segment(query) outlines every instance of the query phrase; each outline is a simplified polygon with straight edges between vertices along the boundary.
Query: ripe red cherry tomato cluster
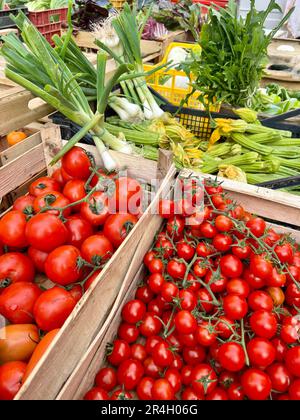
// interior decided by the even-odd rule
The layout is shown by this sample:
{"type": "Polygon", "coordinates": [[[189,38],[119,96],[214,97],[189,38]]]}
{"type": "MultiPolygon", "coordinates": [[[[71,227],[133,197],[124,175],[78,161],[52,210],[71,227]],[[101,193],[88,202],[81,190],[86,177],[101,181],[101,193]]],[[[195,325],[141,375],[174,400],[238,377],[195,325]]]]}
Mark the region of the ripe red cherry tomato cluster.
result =
{"type": "Polygon", "coordinates": [[[24,331],[25,324],[47,333],[61,327],[83,294],[97,277],[103,266],[125,239],[138,220],[142,194],[142,187],[136,180],[115,173],[109,174],[102,170],[94,168],[93,160],[82,148],[75,146],[63,157],[61,168],[55,171],[52,177],[46,176],[38,178],[29,187],[29,194],[18,198],[15,202],[11,211],[7,212],[0,220],[0,313],[10,324],[10,334],[3,334],[0,330],[0,399],[12,399],[20,387],[27,364],[35,348],[24,331]],[[35,282],[37,272],[45,276],[52,281],[52,287],[47,290],[40,288],[35,282]],[[11,360],[9,352],[19,358],[11,360]],[[9,359],[10,363],[3,363],[9,359]]]}
{"type": "Polygon", "coordinates": [[[185,217],[176,214],[177,204],[169,200],[162,200],[159,207],[161,216],[166,219],[165,225],[143,260],[149,274],[136,290],[135,297],[124,305],[116,339],[108,346],[107,363],[97,374],[94,388],[86,394],[85,399],[115,399],[117,393],[119,399],[166,400],[174,399],[189,400],[231,400],[300,399],[300,347],[299,343],[300,325],[300,256],[299,245],[292,244],[288,237],[278,234],[267,226],[265,221],[246,212],[240,205],[236,206],[224,193],[221,186],[206,184],[205,189],[205,205],[202,215],[189,215],[185,217]]]}

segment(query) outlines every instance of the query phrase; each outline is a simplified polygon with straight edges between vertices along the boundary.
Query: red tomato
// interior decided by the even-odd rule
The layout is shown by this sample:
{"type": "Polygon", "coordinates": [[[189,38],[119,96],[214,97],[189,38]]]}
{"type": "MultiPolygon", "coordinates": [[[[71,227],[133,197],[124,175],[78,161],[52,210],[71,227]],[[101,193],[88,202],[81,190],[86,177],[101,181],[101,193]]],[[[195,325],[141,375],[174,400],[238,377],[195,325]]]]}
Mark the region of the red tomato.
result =
{"type": "Polygon", "coordinates": [[[85,239],[93,235],[93,229],[90,223],[79,216],[75,215],[73,215],[69,217],[65,223],[65,225],[69,233],[69,239],[68,243],[78,248],[80,248],[85,239]]]}
{"type": "Polygon", "coordinates": [[[164,266],[162,260],[158,258],[153,258],[151,262],[149,263],[148,268],[151,274],[152,273],[162,273],[163,271],[164,266]]]}
{"type": "Polygon", "coordinates": [[[152,400],[152,391],[154,383],[155,382],[153,378],[149,377],[143,377],[139,383],[136,390],[137,395],[140,400],[152,400]]]}
{"type": "MultiPolygon", "coordinates": [[[[224,291],[225,291],[227,283],[227,278],[224,276],[220,274],[219,270],[213,271],[211,270],[206,274],[205,279],[205,283],[210,284],[211,291],[214,293],[220,293],[224,291]]],[[[195,274],[197,274],[196,271],[195,274]]]]}
{"type": "Polygon", "coordinates": [[[299,379],[295,379],[290,386],[289,391],[289,395],[291,400],[300,400],[300,381],[299,379]]]}
{"type": "Polygon", "coordinates": [[[291,374],[295,376],[300,377],[300,346],[296,346],[287,350],[286,354],[285,355],[285,363],[287,367],[291,374]]]}
{"type": "Polygon", "coordinates": [[[65,183],[62,173],[62,169],[60,168],[56,169],[52,174],[51,178],[52,178],[57,182],[58,182],[59,185],[63,186],[65,183]]]}
{"type": "Polygon", "coordinates": [[[118,367],[117,376],[118,382],[124,389],[129,391],[135,389],[143,376],[144,370],[143,365],[138,361],[133,359],[129,359],[123,361],[118,367]]]}
{"type": "MultiPolygon", "coordinates": [[[[61,209],[62,208],[69,205],[70,201],[61,193],[56,191],[50,191],[35,198],[33,205],[34,211],[35,213],[39,213],[43,208],[48,207],[52,207],[61,209]]],[[[43,213],[53,214],[54,215],[59,216],[60,212],[58,209],[48,210],[43,213]]],[[[71,208],[67,207],[63,212],[63,216],[66,217],[71,213],[71,208]]]]}
{"type": "Polygon", "coordinates": [[[188,217],[194,214],[195,212],[195,206],[194,208],[192,197],[188,197],[190,198],[183,198],[179,200],[175,203],[175,214],[179,215],[183,217],[188,217]]]}
{"type": "Polygon", "coordinates": [[[180,391],[182,385],[181,380],[181,375],[177,369],[173,368],[169,368],[165,373],[165,374],[164,378],[169,382],[173,389],[174,393],[175,394],[180,391]]]}
{"type": "Polygon", "coordinates": [[[129,345],[126,341],[117,339],[113,342],[113,345],[108,345],[107,348],[107,358],[108,362],[114,366],[118,366],[123,362],[131,357],[131,350],[129,345]]]}
{"type": "Polygon", "coordinates": [[[218,358],[223,368],[231,372],[237,372],[243,369],[245,365],[245,353],[243,347],[239,344],[235,342],[228,342],[223,344],[222,344],[219,350],[218,358]]]}
{"type": "MultiPolygon", "coordinates": [[[[68,199],[70,203],[74,203],[78,201],[83,199],[86,196],[85,183],[83,180],[74,179],[67,182],[63,190],[63,195],[68,199]]],[[[72,207],[73,212],[78,211],[80,211],[81,205],[82,204],[78,204],[78,205],[72,207]]]]}
{"type": "Polygon", "coordinates": [[[292,377],[285,365],[280,363],[275,363],[268,367],[267,372],[271,380],[272,384],[272,389],[278,392],[282,393],[287,391],[292,381],[292,377]]]}
{"type": "Polygon", "coordinates": [[[169,366],[172,362],[174,357],[172,352],[170,348],[169,349],[169,344],[165,342],[161,342],[157,344],[156,345],[152,352],[152,357],[155,364],[160,367],[165,367],[169,366]]]}
{"type": "Polygon", "coordinates": [[[50,331],[57,328],[61,327],[72,311],[76,304],[76,302],[70,293],[63,289],[56,286],[42,293],[36,301],[34,307],[33,311],[34,317],[39,328],[44,331],[50,331]]]}
{"type": "Polygon", "coordinates": [[[230,338],[233,333],[234,329],[235,331],[235,326],[234,321],[224,316],[220,316],[215,326],[215,329],[218,334],[219,337],[223,339],[227,339],[230,338]]]}
{"type": "Polygon", "coordinates": [[[96,272],[87,278],[85,282],[84,283],[84,291],[85,293],[88,289],[95,281],[98,277],[101,271],[102,270],[97,270],[96,272]]]}
{"type": "Polygon", "coordinates": [[[180,290],[179,295],[181,309],[185,310],[192,311],[194,310],[197,304],[197,300],[196,299],[195,294],[187,290],[180,290]]]}
{"type": "Polygon", "coordinates": [[[69,288],[69,292],[75,301],[76,303],[82,298],[83,294],[83,289],[81,285],[79,284],[74,284],[69,288]]]}
{"type": "Polygon", "coordinates": [[[90,175],[91,160],[86,152],[82,147],[74,146],[71,150],[64,155],[62,159],[62,167],[71,177],[83,180],[87,180],[90,175]]]}
{"type": "Polygon", "coordinates": [[[274,306],[273,301],[270,295],[264,291],[258,290],[260,291],[254,291],[249,295],[248,300],[249,307],[254,311],[263,310],[270,312],[272,311],[274,306]]]}
{"type": "Polygon", "coordinates": [[[174,215],[174,201],[165,199],[159,201],[159,205],[158,212],[160,216],[167,219],[174,215]]]}
{"type": "Polygon", "coordinates": [[[115,192],[110,201],[110,206],[112,203],[114,211],[118,211],[122,214],[126,214],[128,213],[133,214],[137,214],[141,203],[142,195],[142,188],[139,182],[134,179],[127,177],[121,177],[116,180],[115,185],[115,192]]]}
{"type": "Polygon", "coordinates": [[[105,222],[103,232],[105,236],[109,239],[115,248],[118,248],[121,244],[126,238],[137,222],[138,221],[137,217],[128,213],[123,214],[119,213],[115,213],[117,214],[110,215],[105,222]]]}
{"type": "Polygon", "coordinates": [[[232,248],[232,253],[237,257],[240,259],[246,259],[250,257],[251,253],[251,248],[249,245],[243,244],[245,245],[234,245],[232,248]]]}
{"type": "Polygon", "coordinates": [[[264,338],[256,337],[248,342],[247,346],[247,350],[250,362],[252,366],[258,367],[263,369],[270,365],[274,362],[276,355],[276,351],[274,347],[270,341],[264,338]]]}
{"type": "Polygon", "coordinates": [[[35,268],[38,272],[43,273],[45,272],[45,263],[47,258],[49,254],[32,247],[29,247],[27,252],[29,257],[33,263],[35,267],[35,268]]]}
{"type": "Polygon", "coordinates": [[[144,362],[143,365],[145,370],[145,374],[146,376],[150,376],[151,378],[156,379],[160,377],[163,371],[163,369],[155,364],[152,357],[148,357],[144,362]]]}
{"type": "Polygon", "coordinates": [[[212,303],[212,297],[211,295],[206,288],[201,288],[197,293],[198,300],[201,307],[206,313],[209,313],[213,311],[214,307],[212,303]]]}
{"type": "Polygon", "coordinates": [[[234,383],[228,388],[227,392],[229,400],[241,401],[244,400],[245,396],[245,395],[241,386],[239,383],[234,383]]]}
{"type": "Polygon", "coordinates": [[[220,266],[222,274],[227,277],[234,278],[240,277],[243,271],[243,265],[239,258],[233,255],[229,254],[224,256],[220,259],[220,266]]]}
{"type": "Polygon", "coordinates": [[[212,275],[212,271],[208,272],[209,266],[209,265],[205,259],[198,259],[200,260],[196,260],[192,268],[193,270],[194,275],[197,277],[201,277],[201,278],[207,275],[210,276],[207,282],[211,279],[212,275]]]}
{"type": "Polygon", "coordinates": [[[299,308],[300,306],[300,290],[295,283],[292,283],[288,285],[285,293],[286,301],[290,306],[295,306],[299,308]]]}
{"type": "Polygon", "coordinates": [[[220,387],[226,390],[228,390],[231,385],[238,382],[238,378],[237,374],[229,371],[223,371],[219,376],[218,381],[218,385],[219,383],[220,387]]]}
{"type": "Polygon", "coordinates": [[[124,340],[128,343],[132,343],[136,341],[139,335],[139,331],[137,327],[135,325],[122,322],[119,327],[118,332],[118,337],[123,340],[124,340]]]}
{"type": "Polygon", "coordinates": [[[161,237],[160,237],[155,244],[155,249],[159,254],[162,258],[170,258],[174,253],[172,242],[165,238],[161,237]]]}
{"type": "Polygon", "coordinates": [[[212,223],[208,222],[203,222],[200,227],[200,229],[199,229],[202,236],[208,239],[212,239],[218,232],[216,228],[212,223]]]}
{"type": "Polygon", "coordinates": [[[33,308],[36,301],[42,292],[37,285],[27,282],[19,282],[12,284],[5,289],[0,296],[0,314],[4,316],[7,320],[14,324],[29,324],[34,322],[33,312],[33,308]]]}
{"type": "Polygon", "coordinates": [[[59,247],[54,250],[49,254],[45,264],[45,272],[48,278],[53,282],[60,285],[65,286],[77,282],[81,278],[82,272],[80,264],[81,256],[79,250],[75,247],[71,245],[64,245],[59,247]]]}
{"type": "Polygon", "coordinates": [[[196,400],[201,400],[205,399],[203,397],[199,397],[197,393],[191,388],[190,387],[186,387],[183,391],[181,395],[181,400],[191,400],[189,401],[196,400]]]}
{"type": "Polygon", "coordinates": [[[61,174],[64,181],[64,184],[71,180],[75,179],[77,179],[73,177],[67,173],[63,167],[61,167],[61,174]]]}
{"type": "Polygon", "coordinates": [[[26,215],[31,215],[33,212],[33,204],[35,197],[32,195],[29,194],[21,196],[15,200],[13,206],[13,210],[19,211],[25,214],[26,215]]]}
{"type": "Polygon", "coordinates": [[[94,387],[85,394],[84,399],[85,400],[95,400],[93,401],[100,400],[108,400],[110,399],[108,393],[103,389],[98,387],[94,387]]]}
{"type": "Polygon", "coordinates": [[[87,220],[91,225],[96,227],[103,225],[109,216],[109,208],[108,197],[104,192],[96,191],[88,199],[88,201],[81,204],[80,213],[83,219],[87,220]]]}
{"type": "Polygon", "coordinates": [[[183,358],[185,362],[189,365],[194,366],[199,364],[200,363],[204,362],[204,361],[206,357],[206,353],[204,347],[197,345],[196,346],[190,347],[184,347],[183,352],[183,358]]]}
{"type": "Polygon", "coordinates": [[[232,294],[229,294],[223,298],[223,308],[226,316],[230,319],[235,320],[239,320],[243,319],[246,315],[248,311],[248,307],[247,302],[245,299],[240,297],[240,296],[232,294]]]}
{"type": "Polygon", "coordinates": [[[176,260],[170,260],[167,264],[167,271],[170,276],[175,279],[183,279],[186,271],[186,265],[182,262],[180,262],[176,260]]]}
{"type": "Polygon", "coordinates": [[[0,287],[5,287],[11,283],[24,282],[33,282],[35,273],[34,266],[31,260],[25,255],[21,253],[17,252],[10,252],[0,256],[0,287]]]}
{"type": "Polygon", "coordinates": [[[130,324],[135,324],[141,321],[144,317],[146,313],[146,305],[141,301],[135,299],[130,301],[126,303],[122,310],[122,317],[124,321],[130,324]]]}
{"type": "Polygon", "coordinates": [[[261,278],[262,280],[266,280],[270,278],[272,275],[273,268],[271,262],[267,260],[264,256],[260,255],[255,255],[251,257],[250,264],[250,269],[254,276],[261,278]]]}
{"type": "Polygon", "coordinates": [[[277,329],[277,321],[276,317],[273,313],[266,311],[262,310],[258,310],[253,313],[250,317],[250,325],[253,332],[260,337],[271,339],[276,333],[277,329]]]}
{"type": "Polygon", "coordinates": [[[186,365],[182,368],[181,373],[181,378],[182,384],[186,386],[190,385],[192,380],[192,376],[193,366],[189,365],[186,365]]]}
{"type": "Polygon", "coordinates": [[[162,326],[161,322],[154,313],[147,312],[144,317],[144,318],[139,327],[139,332],[145,337],[150,337],[150,336],[159,334],[162,328],[162,326]]]}
{"type": "Polygon", "coordinates": [[[185,224],[184,218],[183,218],[179,216],[173,216],[168,219],[166,229],[167,227],[167,231],[171,238],[176,241],[180,239],[181,239],[185,224]]]}
{"type": "Polygon", "coordinates": [[[26,363],[19,361],[14,361],[12,362],[8,362],[0,366],[0,400],[13,400],[15,396],[21,388],[22,384],[22,380],[24,376],[26,368],[26,363]]]}
{"type": "Polygon", "coordinates": [[[22,248],[28,245],[28,241],[25,234],[25,231],[27,223],[25,214],[17,210],[13,210],[8,212],[1,218],[0,223],[0,239],[3,244],[11,247],[22,248]]]}
{"type": "Polygon", "coordinates": [[[265,400],[269,397],[271,390],[271,386],[272,386],[270,377],[264,372],[258,369],[253,368],[246,370],[243,374],[241,378],[242,387],[245,394],[250,400],[265,400]]]}
{"type": "Polygon", "coordinates": [[[136,296],[135,294],[136,299],[138,299],[142,301],[146,304],[150,303],[153,298],[154,298],[154,294],[148,285],[143,285],[139,286],[136,292],[136,296]]]}
{"type": "Polygon", "coordinates": [[[153,251],[148,251],[145,255],[143,260],[144,264],[148,267],[150,263],[157,255],[157,253],[153,251]]]}
{"type": "Polygon", "coordinates": [[[212,392],[216,388],[217,384],[217,376],[211,366],[207,364],[200,364],[195,366],[192,372],[192,380],[191,384],[193,389],[198,395],[203,396],[208,394],[212,392]]]}
{"type": "Polygon", "coordinates": [[[81,254],[83,258],[90,263],[97,265],[101,265],[109,259],[110,259],[114,251],[111,243],[108,238],[103,235],[99,234],[98,235],[94,235],[87,238],[83,243],[81,247],[81,254]]]}
{"type": "Polygon", "coordinates": [[[254,275],[250,270],[246,268],[244,271],[243,275],[243,279],[247,282],[252,289],[259,289],[263,288],[266,284],[265,280],[261,279],[261,278],[254,275]]]}
{"type": "Polygon", "coordinates": [[[167,379],[159,379],[154,382],[152,389],[152,396],[154,400],[173,400],[175,396],[174,391],[171,385],[167,379]]]}
{"type": "Polygon", "coordinates": [[[201,257],[205,258],[212,254],[214,252],[212,247],[208,244],[204,242],[199,242],[196,248],[196,252],[199,257],[201,257]]]}
{"type": "Polygon", "coordinates": [[[261,237],[264,233],[266,229],[266,224],[264,220],[258,217],[254,217],[247,222],[246,225],[250,230],[253,235],[257,237],[261,237]]]}
{"type": "Polygon", "coordinates": [[[136,360],[138,360],[141,362],[142,362],[146,359],[147,355],[147,353],[144,345],[140,344],[141,343],[136,343],[131,346],[131,357],[136,360]]]}
{"type": "Polygon", "coordinates": [[[146,340],[146,342],[145,347],[148,354],[152,355],[152,353],[156,345],[157,344],[164,341],[162,337],[158,336],[149,336],[146,340]]]}
{"type": "Polygon", "coordinates": [[[132,400],[133,398],[132,394],[128,392],[123,390],[124,389],[122,389],[115,390],[110,399],[113,400],[132,400]]]}
{"type": "Polygon", "coordinates": [[[197,322],[195,318],[190,312],[185,310],[180,310],[175,316],[174,320],[176,329],[178,333],[187,334],[189,334],[195,332],[197,328],[197,322]]]}
{"type": "Polygon", "coordinates": [[[293,260],[294,251],[292,245],[289,243],[287,242],[280,245],[276,245],[274,251],[277,255],[281,263],[285,263],[292,264],[293,260]]]}
{"type": "Polygon", "coordinates": [[[222,215],[218,215],[215,220],[215,225],[217,229],[221,232],[229,232],[233,227],[233,223],[229,217],[222,215]]]}
{"type": "Polygon", "coordinates": [[[206,400],[219,400],[224,401],[229,399],[226,391],[223,389],[219,387],[217,387],[211,392],[207,395],[206,400]]]}
{"type": "Polygon", "coordinates": [[[289,316],[284,318],[283,323],[281,327],[280,333],[280,337],[284,342],[288,344],[292,344],[298,342],[299,338],[300,326],[300,320],[298,316],[291,317],[289,316]]]}
{"type": "Polygon", "coordinates": [[[225,252],[229,251],[231,247],[233,242],[232,237],[226,234],[220,234],[220,233],[213,237],[212,245],[216,248],[215,249],[220,252],[225,252]]]}
{"type": "Polygon", "coordinates": [[[280,362],[284,360],[285,355],[288,349],[287,345],[283,342],[284,341],[277,337],[273,339],[272,338],[271,342],[275,349],[276,353],[276,360],[280,362]]]}
{"type": "Polygon", "coordinates": [[[95,378],[95,383],[97,387],[101,388],[107,392],[112,390],[117,384],[117,375],[115,369],[109,367],[105,367],[101,369],[100,369],[97,374],[95,378]]]}
{"type": "Polygon", "coordinates": [[[227,283],[226,288],[228,294],[234,294],[239,296],[242,298],[247,298],[248,294],[249,296],[250,288],[247,282],[241,279],[237,278],[231,280],[227,283]]]}
{"type": "Polygon", "coordinates": [[[204,346],[205,347],[209,347],[216,342],[217,338],[217,334],[214,326],[208,322],[203,321],[197,328],[196,333],[196,339],[200,345],[204,346]]]}
{"type": "Polygon", "coordinates": [[[46,177],[41,177],[32,182],[29,187],[29,191],[30,195],[37,197],[41,195],[46,194],[50,191],[61,191],[61,185],[53,178],[52,178],[45,176],[46,177]]]}
{"type": "Polygon", "coordinates": [[[50,214],[39,214],[32,217],[28,222],[26,228],[26,234],[29,244],[35,248],[45,252],[49,252],[61,245],[65,244],[68,240],[69,234],[67,229],[61,220],[55,216],[50,214]]]}
{"type": "Polygon", "coordinates": [[[179,258],[183,258],[186,261],[190,261],[193,257],[195,253],[195,248],[190,244],[184,241],[181,241],[177,243],[177,254],[179,258]]]}

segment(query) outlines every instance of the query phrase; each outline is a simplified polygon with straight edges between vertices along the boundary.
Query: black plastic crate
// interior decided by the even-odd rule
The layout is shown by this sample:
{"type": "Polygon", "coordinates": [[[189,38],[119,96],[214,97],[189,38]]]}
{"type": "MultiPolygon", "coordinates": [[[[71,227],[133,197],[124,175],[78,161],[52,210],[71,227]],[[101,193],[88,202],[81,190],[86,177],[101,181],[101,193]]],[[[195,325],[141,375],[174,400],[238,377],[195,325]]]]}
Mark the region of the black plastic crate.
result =
{"type": "Polygon", "coordinates": [[[8,10],[4,10],[0,11],[0,29],[14,28],[16,26],[14,22],[10,17],[11,13],[12,15],[16,15],[21,11],[27,15],[28,15],[28,11],[27,7],[19,7],[21,8],[17,8],[8,10]]]}

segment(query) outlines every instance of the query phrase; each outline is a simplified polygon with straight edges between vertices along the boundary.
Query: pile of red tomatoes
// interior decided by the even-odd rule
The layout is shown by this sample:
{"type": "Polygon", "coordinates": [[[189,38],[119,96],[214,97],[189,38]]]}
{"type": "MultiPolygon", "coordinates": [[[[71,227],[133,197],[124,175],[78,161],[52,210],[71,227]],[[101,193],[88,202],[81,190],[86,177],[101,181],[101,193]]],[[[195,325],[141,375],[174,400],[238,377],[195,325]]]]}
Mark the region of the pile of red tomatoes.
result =
{"type": "Polygon", "coordinates": [[[135,180],[115,173],[109,174],[95,168],[92,157],[79,147],[74,147],[63,157],[61,168],[55,171],[51,177],[45,176],[37,179],[30,185],[28,194],[18,198],[11,209],[0,219],[0,313],[9,324],[0,329],[0,399],[12,399],[49,345],[86,290],[96,278],[107,261],[124,240],[140,216],[137,210],[131,214],[128,204],[133,195],[138,210],[142,196],[142,186],[135,180]],[[36,281],[38,272],[46,276],[51,282],[51,287],[47,289],[39,286],[36,281]],[[109,199],[114,203],[115,211],[111,212],[109,199]]]}
{"type": "MultiPolygon", "coordinates": [[[[263,219],[246,212],[242,206],[234,203],[225,195],[221,186],[206,183],[204,190],[205,206],[201,213],[190,216],[186,210],[189,202],[184,198],[179,202],[164,200],[160,201],[160,213],[166,220],[163,229],[157,236],[152,248],[143,259],[148,271],[147,277],[137,288],[134,299],[125,303],[122,310],[122,320],[118,328],[117,337],[107,347],[106,365],[97,373],[94,387],[85,394],[85,400],[118,399],[167,400],[177,399],[182,400],[300,400],[300,347],[299,343],[300,323],[300,248],[288,236],[276,233],[263,219]],[[182,215],[174,214],[179,207],[182,215]]],[[[200,194],[190,178],[191,194],[200,194]]]]}

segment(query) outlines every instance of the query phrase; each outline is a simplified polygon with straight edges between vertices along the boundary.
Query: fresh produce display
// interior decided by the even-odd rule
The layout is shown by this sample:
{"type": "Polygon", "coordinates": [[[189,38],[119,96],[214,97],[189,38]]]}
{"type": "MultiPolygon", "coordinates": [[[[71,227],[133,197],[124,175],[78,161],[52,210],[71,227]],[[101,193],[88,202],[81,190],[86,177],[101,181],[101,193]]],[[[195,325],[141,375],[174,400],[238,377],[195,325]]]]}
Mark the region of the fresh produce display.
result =
{"type": "Polygon", "coordinates": [[[279,234],[261,218],[249,213],[239,204],[234,202],[224,192],[222,186],[207,180],[203,190],[197,178],[179,179],[179,186],[189,193],[180,201],[161,200],[160,213],[166,220],[152,247],[144,257],[144,264],[148,272],[146,278],[140,282],[133,298],[123,304],[120,323],[115,339],[107,345],[106,363],[96,374],[94,387],[85,394],[85,400],[130,399],[137,398],[143,400],[264,400],[268,399],[283,400],[299,399],[299,307],[300,255],[299,246],[287,235],[279,234]],[[187,205],[202,196],[204,200],[204,210],[195,216],[187,205]]]}
{"type": "Polygon", "coordinates": [[[93,157],[79,147],[74,147],[62,158],[62,166],[54,172],[53,177],[45,176],[33,181],[29,187],[29,194],[19,197],[15,202],[12,209],[5,213],[0,220],[0,313],[9,324],[0,329],[0,399],[12,399],[50,344],[84,293],[95,280],[102,269],[136,224],[141,213],[142,186],[139,182],[122,174],[104,171],[95,167],[93,157]],[[46,288],[35,281],[38,273],[52,282],[46,288]]]}
{"type": "Polygon", "coordinates": [[[294,109],[300,108],[300,93],[298,92],[289,91],[283,87],[276,84],[270,84],[263,88],[258,89],[253,99],[253,109],[254,109],[260,112],[272,115],[276,115],[284,113],[294,109]]]}
{"type": "MultiPolygon", "coordinates": [[[[300,171],[299,159],[300,155],[300,139],[296,138],[292,138],[292,133],[284,130],[278,130],[263,126],[257,118],[257,113],[249,109],[238,109],[234,112],[242,119],[228,119],[216,118],[214,121],[214,129],[209,142],[202,142],[200,146],[204,152],[201,163],[199,165],[201,171],[205,173],[217,174],[223,177],[252,184],[258,184],[267,181],[293,176],[299,175],[300,171]]],[[[299,195],[299,187],[283,188],[283,190],[299,195]]]]}
{"type": "Polygon", "coordinates": [[[291,9],[278,25],[267,35],[264,26],[268,15],[276,10],[281,10],[275,0],[271,0],[265,10],[260,12],[255,9],[255,0],[250,1],[251,8],[244,20],[238,16],[238,3],[234,0],[229,0],[227,7],[217,10],[211,6],[208,12],[208,20],[202,27],[198,41],[202,49],[201,55],[196,56],[183,66],[195,90],[201,92],[199,99],[205,105],[213,103],[227,103],[232,106],[251,107],[253,102],[253,98],[258,88],[263,75],[263,71],[267,64],[267,48],[274,36],[280,28],[289,18],[294,9],[291,9]]]}

